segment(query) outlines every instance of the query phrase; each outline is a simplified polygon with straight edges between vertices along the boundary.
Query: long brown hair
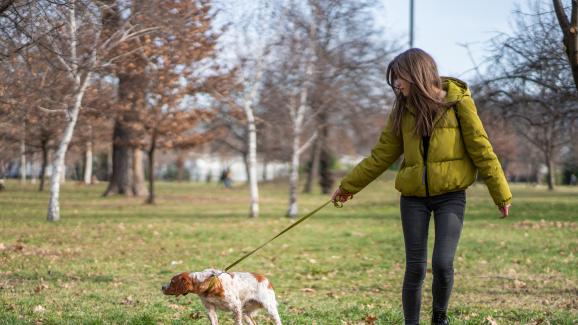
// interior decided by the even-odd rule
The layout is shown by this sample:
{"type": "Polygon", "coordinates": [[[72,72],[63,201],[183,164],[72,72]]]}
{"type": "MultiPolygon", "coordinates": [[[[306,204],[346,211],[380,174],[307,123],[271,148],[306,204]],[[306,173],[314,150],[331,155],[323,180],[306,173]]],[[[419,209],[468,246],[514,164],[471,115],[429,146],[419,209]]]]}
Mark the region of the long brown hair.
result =
{"type": "Polygon", "coordinates": [[[394,124],[394,131],[396,135],[400,136],[402,132],[401,127],[403,113],[407,106],[411,106],[415,108],[415,114],[416,126],[414,131],[416,136],[431,135],[433,128],[433,121],[435,116],[443,111],[443,108],[447,106],[443,99],[439,99],[439,92],[442,88],[442,84],[435,61],[429,54],[418,48],[411,48],[398,55],[389,63],[386,74],[387,76],[387,83],[394,89],[396,96],[392,112],[391,112],[394,124]],[[398,78],[402,79],[410,83],[409,94],[406,98],[400,91],[395,91],[394,82],[398,78]]]}

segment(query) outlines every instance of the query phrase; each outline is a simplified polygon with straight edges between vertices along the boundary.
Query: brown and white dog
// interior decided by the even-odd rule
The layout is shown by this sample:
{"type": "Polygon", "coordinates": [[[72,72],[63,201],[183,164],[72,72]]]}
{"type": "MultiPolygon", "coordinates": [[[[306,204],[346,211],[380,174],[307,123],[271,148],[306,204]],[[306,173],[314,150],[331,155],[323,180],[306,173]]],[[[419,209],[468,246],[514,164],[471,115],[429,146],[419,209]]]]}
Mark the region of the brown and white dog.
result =
{"type": "Polygon", "coordinates": [[[185,295],[189,293],[198,294],[207,311],[208,317],[212,325],[218,325],[216,309],[231,311],[235,321],[235,325],[242,325],[243,319],[250,325],[256,325],[252,318],[259,308],[264,308],[273,319],[276,325],[282,325],[278,312],[275,294],[271,282],[264,276],[256,273],[238,272],[224,272],[213,269],[207,269],[200,272],[184,272],[173,277],[170,283],[162,286],[162,292],[166,295],[185,295]]]}

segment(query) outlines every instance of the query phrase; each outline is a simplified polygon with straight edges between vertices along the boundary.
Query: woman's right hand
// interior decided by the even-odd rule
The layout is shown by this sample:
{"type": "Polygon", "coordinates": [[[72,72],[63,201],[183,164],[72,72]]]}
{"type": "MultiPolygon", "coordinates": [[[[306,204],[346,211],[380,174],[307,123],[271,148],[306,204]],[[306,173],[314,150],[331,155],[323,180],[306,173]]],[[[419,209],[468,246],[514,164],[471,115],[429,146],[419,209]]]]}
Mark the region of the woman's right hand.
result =
{"type": "Polygon", "coordinates": [[[339,186],[332,196],[332,202],[335,204],[340,203],[344,203],[349,200],[353,198],[353,194],[349,192],[346,191],[340,187],[339,186]]]}

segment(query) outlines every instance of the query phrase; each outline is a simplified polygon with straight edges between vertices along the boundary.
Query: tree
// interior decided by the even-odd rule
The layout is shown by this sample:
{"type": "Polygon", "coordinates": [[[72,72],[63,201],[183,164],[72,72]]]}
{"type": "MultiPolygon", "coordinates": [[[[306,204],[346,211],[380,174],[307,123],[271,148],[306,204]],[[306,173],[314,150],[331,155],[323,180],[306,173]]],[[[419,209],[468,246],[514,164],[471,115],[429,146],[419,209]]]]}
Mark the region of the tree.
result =
{"type": "Polygon", "coordinates": [[[66,91],[61,94],[62,99],[57,108],[48,108],[48,110],[64,113],[66,122],[52,161],[53,171],[50,183],[51,192],[48,207],[47,220],[52,221],[60,220],[60,208],[59,204],[60,188],[60,178],[63,170],[66,153],[72,138],[82,105],[82,101],[86,90],[94,73],[105,66],[111,65],[117,60],[119,56],[110,56],[111,49],[145,31],[130,30],[112,34],[107,37],[103,37],[99,18],[101,11],[98,3],[86,0],[72,1],[66,6],[49,2],[40,7],[32,6],[23,8],[23,17],[36,17],[30,23],[24,26],[20,26],[8,32],[17,39],[19,35],[27,36],[35,33],[37,29],[50,31],[41,35],[35,41],[35,47],[44,58],[52,64],[50,70],[45,71],[47,78],[62,73],[67,84],[66,91]]]}
{"type": "MultiPolygon", "coordinates": [[[[312,156],[311,166],[319,166],[319,170],[309,169],[310,173],[319,173],[319,183],[323,193],[328,194],[333,190],[334,177],[332,172],[333,162],[337,148],[332,143],[334,125],[343,125],[344,120],[351,124],[361,115],[383,109],[386,97],[384,93],[386,85],[383,71],[390,55],[396,47],[394,43],[386,43],[383,39],[383,32],[375,27],[371,13],[379,4],[373,0],[366,0],[353,2],[341,0],[308,0],[301,6],[293,6],[293,9],[288,11],[289,20],[295,29],[292,33],[301,33],[305,35],[313,54],[314,67],[311,84],[310,97],[310,105],[317,120],[315,126],[319,135],[312,156]],[[316,155],[315,150],[320,151],[316,155]]],[[[314,179],[312,174],[308,179],[314,179]]]]}
{"type": "MultiPolygon", "coordinates": [[[[273,19],[281,8],[280,2],[256,1],[247,6],[243,5],[245,11],[240,22],[233,22],[242,33],[234,35],[233,41],[228,42],[228,46],[234,49],[234,59],[232,64],[237,72],[238,78],[228,87],[228,91],[213,91],[215,98],[226,105],[220,105],[220,107],[227,110],[231,109],[241,111],[245,116],[241,119],[226,119],[226,123],[220,123],[231,131],[232,141],[228,139],[222,142],[230,148],[241,153],[245,164],[251,199],[249,211],[249,217],[259,217],[259,194],[257,176],[257,155],[258,139],[257,120],[259,101],[261,97],[263,78],[265,67],[270,62],[269,51],[278,34],[278,27],[273,19]],[[242,128],[238,129],[238,121],[243,123],[242,128]]],[[[237,2],[235,6],[241,6],[237,2]]]]}
{"type": "Polygon", "coordinates": [[[282,119],[289,120],[290,157],[289,178],[289,200],[287,212],[287,217],[294,218],[298,213],[298,194],[297,189],[299,181],[300,156],[311,144],[317,136],[316,132],[305,132],[314,120],[309,103],[309,95],[312,87],[313,63],[309,42],[301,40],[296,34],[294,38],[288,39],[280,60],[280,65],[274,70],[269,71],[265,80],[264,90],[268,95],[262,99],[264,107],[276,108],[276,113],[280,115],[282,119]],[[304,136],[307,140],[303,141],[304,136]]]}
{"type": "Polygon", "coordinates": [[[534,2],[531,7],[534,14],[528,15],[518,12],[516,22],[516,27],[512,35],[502,34],[493,39],[493,53],[491,57],[492,67],[482,85],[483,95],[479,97],[494,104],[510,122],[510,126],[522,137],[541,151],[544,163],[548,170],[547,182],[550,190],[554,189],[554,168],[561,149],[570,142],[568,131],[572,124],[578,117],[578,110],[575,104],[578,98],[572,82],[572,71],[566,63],[564,50],[556,40],[556,36],[560,35],[560,30],[556,27],[555,16],[551,13],[542,13],[539,2],[534,2]]]}
{"type": "Polygon", "coordinates": [[[29,0],[25,1],[9,0],[2,0],[0,4],[0,62],[8,60],[22,51],[35,45],[43,37],[61,28],[65,24],[56,24],[52,26],[48,26],[35,23],[43,19],[49,18],[52,14],[51,8],[58,7],[66,8],[70,4],[69,0],[54,1],[46,0],[29,0]]]}
{"type": "Polygon", "coordinates": [[[565,12],[565,9],[562,3],[562,0],[553,0],[553,4],[557,19],[563,35],[562,39],[569,64],[571,68],[575,87],[578,91],[578,0],[571,0],[571,18],[569,19],[565,12]]]}
{"type": "MultiPolygon", "coordinates": [[[[141,152],[140,148],[142,136],[138,131],[142,131],[142,121],[138,120],[139,112],[145,109],[144,91],[146,83],[146,78],[144,73],[147,62],[142,50],[142,39],[133,38],[116,49],[117,53],[121,60],[109,70],[115,75],[118,81],[117,91],[118,95],[117,102],[115,106],[115,120],[113,129],[112,154],[112,173],[109,178],[109,184],[102,196],[114,194],[141,196],[145,193],[144,178],[141,152]]],[[[125,28],[131,29],[142,24],[148,24],[147,20],[150,16],[143,13],[146,8],[142,2],[136,1],[125,2],[114,0],[103,0],[103,12],[101,17],[104,35],[111,35],[121,31],[125,28]],[[131,14],[124,19],[122,13],[127,11],[131,14]]]]}
{"type": "Polygon", "coordinates": [[[217,71],[215,67],[216,46],[220,33],[214,30],[212,24],[213,15],[210,1],[184,2],[175,0],[154,2],[140,9],[140,22],[146,26],[157,27],[155,31],[142,37],[142,58],[146,61],[143,73],[147,81],[142,91],[145,95],[145,110],[138,110],[138,121],[142,121],[142,131],[147,137],[146,149],[148,154],[149,190],[148,203],[155,203],[154,172],[155,152],[160,148],[186,150],[212,139],[212,135],[198,126],[203,122],[208,122],[213,116],[213,107],[199,105],[195,98],[207,93],[207,84],[216,83],[228,83],[231,76],[229,72],[217,71]],[[212,71],[209,76],[200,74],[199,71],[212,71]]]}
{"type": "Polygon", "coordinates": [[[311,0],[289,3],[279,24],[283,29],[280,40],[276,43],[273,56],[278,60],[267,73],[267,86],[263,98],[263,106],[290,121],[289,130],[284,132],[293,140],[286,150],[291,153],[288,216],[294,216],[297,212],[297,195],[296,191],[301,156],[307,148],[312,148],[313,161],[309,165],[320,168],[309,168],[310,175],[307,180],[312,180],[313,173],[319,172],[322,191],[327,194],[332,190],[334,179],[332,170],[336,149],[343,145],[341,138],[334,142],[336,124],[340,129],[354,124],[370,112],[382,111],[385,104],[385,79],[382,74],[392,45],[383,43],[369,13],[376,5],[376,1],[343,1],[311,0]]]}

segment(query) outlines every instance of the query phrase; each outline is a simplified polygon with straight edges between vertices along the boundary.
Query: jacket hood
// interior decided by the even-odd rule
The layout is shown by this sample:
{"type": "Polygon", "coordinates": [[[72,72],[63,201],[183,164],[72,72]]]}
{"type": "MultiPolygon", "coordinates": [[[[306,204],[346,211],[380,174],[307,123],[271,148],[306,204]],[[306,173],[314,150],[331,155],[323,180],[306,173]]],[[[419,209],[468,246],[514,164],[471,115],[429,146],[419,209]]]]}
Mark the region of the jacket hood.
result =
{"type": "Polygon", "coordinates": [[[471,96],[470,90],[467,84],[463,81],[459,79],[451,77],[441,77],[442,81],[442,87],[447,93],[446,98],[446,102],[459,102],[465,96],[471,96]]]}

